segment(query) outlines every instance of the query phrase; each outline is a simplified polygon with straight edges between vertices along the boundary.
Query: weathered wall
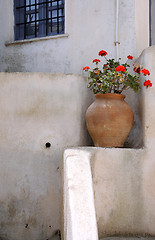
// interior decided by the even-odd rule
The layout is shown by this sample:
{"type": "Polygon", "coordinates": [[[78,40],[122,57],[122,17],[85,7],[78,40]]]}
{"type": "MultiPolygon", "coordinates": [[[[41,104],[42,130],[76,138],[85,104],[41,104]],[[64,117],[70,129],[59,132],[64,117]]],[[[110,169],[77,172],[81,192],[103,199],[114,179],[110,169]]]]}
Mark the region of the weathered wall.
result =
{"type": "MultiPolygon", "coordinates": [[[[40,72],[63,73],[76,73],[86,75],[82,70],[83,66],[88,65],[93,66],[92,59],[96,58],[99,50],[103,49],[107,51],[109,58],[115,57],[115,4],[115,0],[108,1],[104,0],[91,1],[89,0],[65,0],[65,35],[62,37],[46,38],[36,41],[33,39],[26,42],[13,42],[12,44],[5,46],[6,42],[14,40],[14,27],[13,4],[13,0],[0,0],[0,18],[1,22],[0,35],[0,71],[13,72],[40,72]]],[[[143,49],[148,46],[149,42],[148,36],[149,34],[149,24],[148,26],[149,14],[148,7],[149,3],[148,0],[119,0],[119,39],[120,43],[119,48],[119,56],[126,61],[126,56],[130,54],[137,58],[143,49]]],[[[127,101],[133,109],[135,118],[134,122],[134,126],[126,143],[127,147],[138,147],[142,146],[142,133],[141,126],[139,123],[141,119],[140,113],[139,100],[137,95],[131,92],[126,97],[127,101]]]]}
{"type": "MultiPolygon", "coordinates": [[[[92,171],[94,194],[96,213],[96,217],[98,228],[99,237],[112,236],[146,235],[155,236],[155,146],[155,83],[154,79],[155,73],[155,46],[145,49],[139,59],[139,63],[145,67],[148,66],[151,74],[149,77],[152,83],[152,88],[142,88],[141,99],[143,122],[143,129],[144,147],[141,149],[105,148],[89,148],[67,149],[64,154],[65,178],[66,184],[68,184],[68,188],[65,194],[68,201],[68,208],[74,210],[68,214],[71,216],[73,212],[77,219],[72,218],[72,224],[69,230],[75,232],[74,230],[83,232],[83,229],[77,229],[81,220],[86,219],[90,225],[95,218],[90,216],[90,220],[81,214],[81,211],[86,212],[85,208],[89,209],[88,203],[76,212],[76,208],[72,208],[76,205],[76,201],[82,202],[84,196],[81,191],[77,197],[77,190],[86,181],[90,182],[88,187],[89,191],[88,193],[89,202],[93,201],[91,194],[91,183],[88,179],[89,175],[89,171],[83,171],[82,164],[85,165],[89,158],[92,171]],[[77,169],[73,170],[79,160],[78,170],[77,174],[79,178],[73,178],[72,172],[76,171],[77,169]],[[76,162],[73,165],[71,161],[76,162]],[[81,179],[79,176],[81,173],[81,179]]],[[[96,230],[96,223],[94,223],[94,229],[91,229],[92,232],[96,230]]],[[[145,81],[145,77],[141,77],[141,82],[145,81]]],[[[74,239],[82,240],[83,239],[78,237],[74,239]]]]}
{"type": "MultiPolygon", "coordinates": [[[[69,73],[82,73],[82,67],[92,62],[92,59],[96,58],[99,50],[104,49],[109,53],[109,57],[115,57],[115,0],[99,0],[95,1],[85,0],[65,0],[65,32],[68,36],[57,38],[39,41],[35,41],[9,45],[10,46],[5,46],[6,42],[14,40],[14,27],[13,4],[13,0],[0,0],[0,19],[1,23],[0,34],[0,71],[17,72],[15,71],[25,72],[23,71],[34,72],[69,73]]],[[[122,58],[126,58],[127,55],[130,54],[136,57],[140,54],[143,49],[148,46],[148,27],[147,23],[149,18],[148,13],[148,0],[119,0],[119,39],[120,43],[119,48],[119,53],[122,58]]]]}
{"type": "MultiPolygon", "coordinates": [[[[64,204],[64,223],[64,240],[73,239],[81,240],[83,239],[81,235],[85,230],[82,226],[91,227],[90,231],[92,234],[96,233],[96,224],[98,227],[98,231],[99,239],[108,236],[122,236],[155,234],[154,228],[148,229],[149,220],[145,221],[146,213],[148,209],[144,208],[144,204],[143,173],[147,171],[144,167],[144,161],[145,149],[139,149],[105,148],[85,148],[67,149],[64,154],[64,204]],[[94,209],[92,206],[92,211],[90,215],[89,211],[90,205],[95,202],[96,216],[95,218],[93,214],[94,209]],[[85,194],[87,194],[88,201],[84,205],[83,202],[86,198],[85,194]],[[87,191],[83,192],[83,186],[87,185],[87,191]],[[68,232],[74,236],[66,238],[68,232]],[[93,186],[91,181],[89,179],[89,175],[92,176],[93,186]],[[93,188],[94,194],[92,198],[92,188],[93,188]],[[77,177],[72,173],[76,173],[77,177]]],[[[152,203],[151,205],[152,213],[155,214],[155,209],[152,203]]],[[[97,238],[91,236],[87,239],[92,240],[97,238]]]]}
{"type": "MultiPolygon", "coordinates": [[[[121,149],[99,149],[94,152],[91,162],[92,164],[92,171],[94,186],[95,201],[97,218],[98,229],[100,237],[118,235],[126,236],[131,235],[137,236],[135,235],[155,234],[155,231],[148,231],[144,218],[146,209],[144,209],[143,203],[144,199],[143,182],[143,173],[145,170],[143,167],[144,161],[143,156],[145,155],[145,151],[141,150],[121,149]]],[[[151,211],[155,211],[154,207],[151,211]]]]}
{"type": "MultiPolygon", "coordinates": [[[[92,168],[94,181],[96,201],[97,221],[98,219],[99,232],[100,236],[117,234],[140,234],[138,235],[149,234],[155,237],[155,230],[154,226],[155,220],[155,186],[154,182],[155,168],[155,124],[154,126],[155,118],[155,90],[154,86],[155,66],[155,45],[144,50],[138,60],[143,67],[149,69],[151,74],[150,74],[149,78],[152,82],[152,88],[147,88],[142,87],[141,97],[143,134],[144,145],[144,149],[139,150],[115,149],[107,150],[109,149],[101,149],[96,152],[93,157],[92,168]]],[[[141,83],[145,81],[146,77],[141,77],[141,83]]]]}
{"type": "MultiPolygon", "coordinates": [[[[53,76],[46,74],[24,74],[14,73],[14,75],[1,73],[0,77],[1,85],[0,103],[1,113],[0,127],[1,143],[1,159],[2,163],[1,172],[2,179],[1,189],[2,193],[1,208],[2,223],[1,221],[2,236],[7,238],[16,239],[24,239],[30,239],[30,235],[34,239],[39,235],[38,240],[45,236],[50,236],[60,227],[59,216],[59,194],[60,178],[58,161],[60,161],[63,148],[75,145],[88,145],[87,136],[84,120],[84,112],[91,101],[90,94],[86,89],[86,85],[81,78],[70,75],[64,78],[53,76]],[[68,109],[64,107],[64,102],[69,102],[70,106],[69,111],[71,115],[67,116],[68,109]],[[45,142],[50,140],[52,145],[50,149],[45,149],[45,142]],[[25,229],[26,224],[30,224],[25,229]]],[[[91,62],[93,58],[97,57],[97,53],[100,49],[104,49],[109,52],[109,57],[115,57],[115,1],[97,0],[99,1],[66,0],[65,12],[66,16],[65,29],[66,36],[51,39],[20,43],[13,43],[6,46],[6,42],[14,40],[14,33],[13,0],[0,0],[0,18],[1,22],[0,35],[0,71],[13,72],[40,72],[63,73],[82,73],[82,67],[91,62]]],[[[148,22],[147,0],[120,0],[119,9],[119,39],[121,43],[119,46],[119,55],[124,58],[129,54],[137,57],[143,49],[148,43],[148,25],[142,29],[143,23],[148,22]],[[138,11],[138,2],[140,1],[140,11],[138,11]]],[[[134,130],[131,135],[129,141],[129,145],[139,147],[141,143],[141,126],[139,125],[140,113],[139,103],[136,99],[134,94],[128,94],[127,100],[133,109],[135,114],[135,119],[134,130]]]]}
{"type": "MultiPolygon", "coordinates": [[[[116,5],[115,0],[108,1],[104,0],[91,1],[89,0],[65,0],[65,35],[60,37],[38,39],[38,42],[34,39],[24,42],[14,42],[9,45],[4,45],[9,41],[14,41],[14,25],[13,4],[13,0],[0,0],[0,18],[1,22],[0,35],[0,71],[9,72],[40,72],[63,73],[76,73],[86,75],[82,71],[83,66],[88,65],[92,66],[92,59],[96,58],[99,50],[103,49],[107,51],[109,58],[115,57],[115,9],[116,5]]],[[[126,57],[129,53],[136,59],[144,48],[148,46],[149,42],[149,27],[148,23],[149,19],[149,0],[119,0],[119,39],[120,43],[119,48],[119,56],[126,61],[126,57]]],[[[138,147],[142,146],[142,133],[141,126],[139,123],[141,118],[140,113],[139,100],[137,95],[131,92],[126,97],[127,101],[133,109],[135,118],[134,122],[134,126],[126,143],[126,147],[138,147]],[[135,137],[139,134],[139,138],[135,137]]]]}
{"type": "MultiPolygon", "coordinates": [[[[134,39],[136,46],[135,52],[136,56],[139,56],[143,50],[145,48],[149,46],[149,10],[149,0],[136,0],[135,3],[135,39],[134,39]]],[[[131,27],[132,29],[132,26],[131,27]]],[[[130,39],[129,40],[130,42],[130,39]]]]}
{"type": "Polygon", "coordinates": [[[89,91],[86,87],[86,79],[77,75],[67,75],[59,74],[59,75],[31,73],[0,73],[0,171],[0,237],[5,240],[31,240],[29,239],[39,240],[48,239],[53,236],[56,230],[60,229],[60,199],[61,179],[60,174],[62,153],[64,148],[71,146],[80,146],[89,144],[89,138],[86,131],[84,114],[91,100],[91,96],[89,91]],[[50,142],[52,147],[48,148],[45,147],[46,142],[50,142]]]}

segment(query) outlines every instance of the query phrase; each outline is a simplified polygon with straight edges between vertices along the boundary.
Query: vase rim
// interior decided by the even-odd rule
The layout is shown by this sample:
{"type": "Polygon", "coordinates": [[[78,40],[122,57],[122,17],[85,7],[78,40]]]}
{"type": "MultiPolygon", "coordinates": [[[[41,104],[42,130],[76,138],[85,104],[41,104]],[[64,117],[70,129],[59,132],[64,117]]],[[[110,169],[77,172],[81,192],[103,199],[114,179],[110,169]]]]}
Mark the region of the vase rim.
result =
{"type": "Polygon", "coordinates": [[[120,99],[124,100],[125,99],[125,95],[124,94],[112,93],[107,93],[103,94],[101,93],[97,93],[99,94],[95,94],[95,98],[99,99],[100,98],[109,98],[120,99]]]}

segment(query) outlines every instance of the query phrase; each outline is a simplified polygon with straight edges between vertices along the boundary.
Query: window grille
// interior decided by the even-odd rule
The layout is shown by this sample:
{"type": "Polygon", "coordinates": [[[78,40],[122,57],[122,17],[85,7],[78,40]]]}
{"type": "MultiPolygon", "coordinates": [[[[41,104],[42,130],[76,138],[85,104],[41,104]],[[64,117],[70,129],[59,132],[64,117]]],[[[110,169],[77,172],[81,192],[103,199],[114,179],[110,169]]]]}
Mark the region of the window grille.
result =
{"type": "Polygon", "coordinates": [[[14,8],[15,10],[15,40],[19,40],[33,38],[46,36],[59,34],[63,34],[64,32],[64,0],[15,0],[14,8]]]}

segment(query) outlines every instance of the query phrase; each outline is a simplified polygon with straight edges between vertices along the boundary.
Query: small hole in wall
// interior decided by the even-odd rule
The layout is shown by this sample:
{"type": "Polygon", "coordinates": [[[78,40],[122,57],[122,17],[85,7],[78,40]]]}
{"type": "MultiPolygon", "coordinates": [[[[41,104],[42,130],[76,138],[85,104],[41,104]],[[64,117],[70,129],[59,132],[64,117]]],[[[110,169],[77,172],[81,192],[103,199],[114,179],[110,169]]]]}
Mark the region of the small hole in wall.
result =
{"type": "Polygon", "coordinates": [[[25,224],[25,228],[28,228],[28,224],[25,224]]]}
{"type": "Polygon", "coordinates": [[[45,145],[46,148],[50,148],[51,147],[51,143],[49,142],[48,141],[45,145]]]}

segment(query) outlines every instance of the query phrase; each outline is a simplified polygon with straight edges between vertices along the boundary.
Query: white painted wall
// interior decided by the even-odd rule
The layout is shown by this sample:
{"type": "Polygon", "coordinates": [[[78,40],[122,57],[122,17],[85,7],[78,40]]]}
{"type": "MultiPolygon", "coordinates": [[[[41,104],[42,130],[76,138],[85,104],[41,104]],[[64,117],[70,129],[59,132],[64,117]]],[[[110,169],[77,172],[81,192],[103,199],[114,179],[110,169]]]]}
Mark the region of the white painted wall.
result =
{"type": "MultiPolygon", "coordinates": [[[[115,0],[99,0],[95,1],[91,0],[65,0],[65,32],[68,36],[46,40],[15,44],[5,46],[6,42],[14,40],[14,27],[13,4],[13,0],[0,0],[0,19],[1,23],[0,34],[0,71],[4,71],[13,72],[17,71],[22,72],[40,72],[63,73],[74,73],[83,74],[82,71],[83,66],[90,64],[94,58],[96,58],[99,50],[103,49],[107,51],[110,57],[115,57],[115,47],[114,43],[115,39],[115,0]]],[[[119,0],[119,42],[120,40],[119,51],[120,57],[125,58],[129,54],[137,57],[144,48],[148,46],[148,4],[147,0],[119,0]],[[141,3],[139,9],[139,1],[141,3]]]]}
{"type": "Polygon", "coordinates": [[[149,46],[149,0],[145,0],[141,1],[142,0],[136,0],[135,3],[135,39],[136,48],[135,51],[136,56],[139,56],[143,50],[144,49],[149,46]]]}
{"type": "MultiPolygon", "coordinates": [[[[79,185],[81,175],[81,181],[88,181],[87,171],[83,171],[82,162],[84,165],[86,157],[91,166],[93,183],[95,204],[99,238],[110,236],[151,236],[155,236],[155,162],[155,108],[155,82],[154,78],[155,74],[155,46],[145,49],[139,59],[139,63],[145,67],[146,65],[149,67],[151,74],[149,77],[152,83],[152,88],[143,89],[141,96],[141,100],[143,116],[144,149],[106,148],[90,148],[66,149],[64,156],[64,168],[66,188],[70,194],[68,194],[68,208],[73,209],[70,215],[71,217],[73,213],[78,215],[84,217],[81,213],[82,209],[76,212],[76,208],[72,206],[76,206],[76,201],[80,202],[84,195],[81,192],[75,199],[76,193],[76,188],[81,186],[79,185]],[[78,180],[69,178],[75,170],[72,161],[77,161],[79,158],[78,173],[77,171],[78,180]],[[68,168],[69,162],[71,167],[72,168],[68,168]]],[[[73,219],[72,223],[70,224],[71,228],[78,227],[78,221],[73,219]]],[[[89,186],[89,201],[92,201],[91,190],[91,183],[89,186]]],[[[88,222],[88,226],[92,222],[93,218],[91,217],[85,220],[88,222]]],[[[96,221],[94,224],[94,231],[96,228],[96,221]]],[[[81,228],[76,231],[84,231],[81,228]]],[[[142,78],[142,83],[146,78],[142,78]]],[[[75,239],[80,239],[75,237],[75,239]]]]}
{"type": "MultiPolygon", "coordinates": [[[[154,126],[155,118],[155,83],[154,79],[155,73],[155,45],[144,50],[138,60],[143,67],[149,69],[151,73],[149,77],[153,85],[152,88],[145,89],[143,86],[141,96],[143,132],[144,149],[138,150],[122,150],[124,151],[114,149],[108,152],[108,149],[100,150],[94,154],[93,169],[94,182],[95,186],[96,204],[96,210],[98,214],[99,235],[114,234],[130,234],[132,233],[141,235],[146,234],[155,236],[155,230],[154,226],[155,220],[155,186],[154,182],[155,164],[155,124],[154,126]]],[[[146,77],[142,77],[141,80],[142,84],[145,81],[146,77]]]]}
{"type": "MultiPolygon", "coordinates": [[[[116,51],[114,41],[115,43],[115,0],[96,0],[98,1],[90,0],[65,0],[65,35],[63,37],[53,38],[46,38],[38,41],[32,40],[32,41],[13,43],[9,45],[4,45],[9,41],[13,41],[14,37],[14,27],[13,4],[13,0],[0,0],[0,18],[1,22],[0,35],[0,71],[13,72],[41,72],[62,73],[85,74],[82,70],[83,66],[90,65],[92,66],[92,59],[98,57],[98,51],[102,49],[107,50],[109,58],[115,57],[116,51]]],[[[119,0],[119,32],[118,34],[120,43],[119,48],[119,57],[126,61],[126,56],[129,54],[133,55],[135,59],[138,57],[142,50],[148,46],[149,12],[148,10],[149,0],[119,0]]],[[[133,109],[135,118],[134,122],[134,126],[127,141],[126,146],[134,147],[138,147],[142,146],[142,131],[140,122],[141,114],[139,99],[137,95],[131,92],[128,94],[125,93],[127,101],[133,109]]]]}
{"type": "Polygon", "coordinates": [[[35,239],[33,240],[53,239],[56,230],[60,229],[60,218],[61,174],[61,160],[64,148],[71,146],[79,146],[88,145],[90,140],[87,134],[85,123],[85,112],[91,101],[91,95],[85,86],[87,80],[77,75],[59,75],[31,73],[0,73],[0,238],[8,240],[26,240],[35,239]],[[45,146],[46,141],[51,143],[51,148],[47,149],[45,146]]]}
{"type": "MultiPolygon", "coordinates": [[[[64,232],[67,228],[68,232],[73,234],[72,238],[64,236],[64,240],[76,239],[81,240],[80,234],[75,234],[78,232],[83,232],[86,230],[79,224],[85,219],[83,226],[92,226],[91,230],[92,236],[96,231],[96,223],[98,227],[98,234],[99,238],[111,236],[124,236],[149,235],[154,235],[154,229],[148,230],[149,219],[144,221],[148,207],[143,205],[144,198],[143,179],[143,172],[147,171],[143,167],[144,162],[145,150],[141,149],[135,150],[136,149],[102,148],[90,148],[86,148],[66,149],[64,156],[64,199],[65,197],[64,207],[65,217],[64,232]],[[81,193],[77,194],[77,189],[80,189],[83,182],[87,185],[87,200],[85,204],[80,204],[85,197],[85,192],[79,191],[81,193]],[[89,210],[90,201],[92,204],[94,199],[95,203],[96,217],[95,222],[93,217],[94,205],[92,208],[92,215],[90,215],[89,210]],[[91,194],[92,189],[92,185],[89,179],[89,168],[91,168],[94,195],[91,194]],[[87,171],[85,171],[85,162],[87,158],[87,171]],[[73,174],[76,170],[77,177],[72,178],[73,174]],[[82,207],[77,209],[75,205],[79,205],[82,207]],[[77,216],[74,219],[73,216],[77,216]]],[[[151,203],[152,214],[155,214],[155,208],[151,203]]],[[[89,238],[86,237],[82,239],[92,240],[97,239],[90,236],[89,238]]]]}
{"type": "MultiPolygon", "coordinates": [[[[60,175],[57,168],[59,165],[63,148],[72,145],[88,145],[90,140],[87,135],[84,120],[84,112],[91,101],[91,94],[86,87],[86,82],[83,82],[82,78],[70,75],[63,78],[41,73],[37,74],[33,74],[27,73],[24,75],[17,73],[12,75],[1,73],[0,78],[1,93],[0,97],[1,115],[0,125],[1,129],[1,154],[3,183],[1,189],[3,195],[1,204],[2,228],[2,235],[11,238],[12,240],[21,239],[25,236],[25,240],[39,236],[40,240],[43,236],[51,236],[54,231],[60,227],[59,204],[60,190],[59,186],[60,175]],[[68,109],[63,109],[64,101],[70,103],[71,116],[67,116],[68,109]],[[52,142],[52,147],[49,151],[44,148],[45,141],[50,139],[52,142]],[[24,227],[28,220],[30,224],[29,229],[24,227]],[[52,228],[47,227],[50,221],[52,228]],[[47,185],[47,192],[43,187],[47,185]],[[10,233],[7,229],[13,229],[10,233]]],[[[103,49],[107,51],[110,57],[115,57],[115,0],[95,0],[66,0],[65,13],[66,16],[65,29],[66,36],[59,38],[48,38],[45,40],[6,44],[14,39],[14,29],[13,0],[0,0],[0,19],[1,23],[0,34],[0,71],[9,72],[33,72],[56,73],[73,73],[84,74],[82,71],[83,66],[91,63],[92,59],[96,58],[99,50],[103,49]]],[[[142,21],[147,22],[148,18],[147,4],[148,0],[141,0],[141,10],[140,15],[137,15],[137,6],[138,0],[120,0],[119,7],[119,54],[123,59],[129,54],[137,57],[142,50],[148,45],[147,24],[145,31],[140,31],[142,21]],[[143,14],[143,18],[137,17],[143,14]]],[[[135,121],[134,128],[129,139],[129,146],[139,146],[141,142],[140,110],[139,103],[134,94],[128,94],[126,99],[134,111],[135,115],[135,121]]]]}

